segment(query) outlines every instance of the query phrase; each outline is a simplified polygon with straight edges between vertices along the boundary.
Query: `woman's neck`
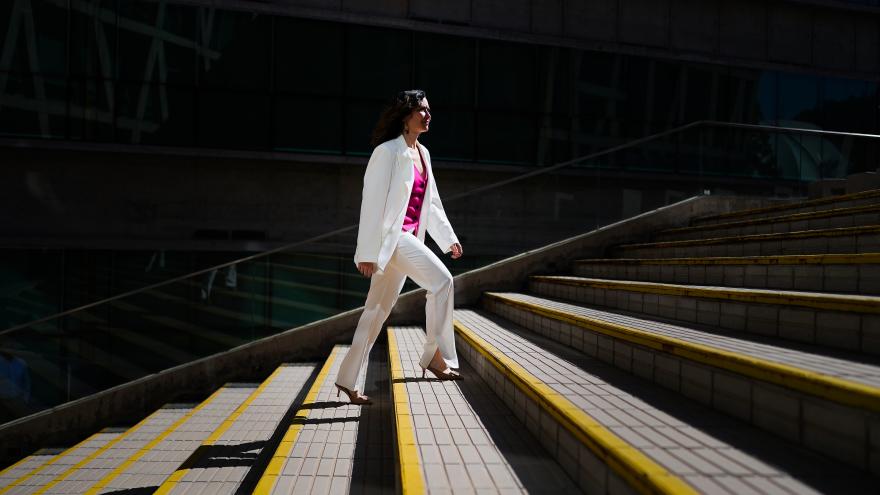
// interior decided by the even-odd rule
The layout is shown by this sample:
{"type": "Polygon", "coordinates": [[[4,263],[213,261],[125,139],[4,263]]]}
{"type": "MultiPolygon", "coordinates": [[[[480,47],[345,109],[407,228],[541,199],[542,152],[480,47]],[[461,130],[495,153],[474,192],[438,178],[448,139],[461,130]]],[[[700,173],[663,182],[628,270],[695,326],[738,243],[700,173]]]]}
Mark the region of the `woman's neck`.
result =
{"type": "Polygon", "coordinates": [[[406,142],[408,147],[412,149],[417,149],[417,145],[416,145],[418,137],[418,135],[403,134],[403,136],[406,142]]]}

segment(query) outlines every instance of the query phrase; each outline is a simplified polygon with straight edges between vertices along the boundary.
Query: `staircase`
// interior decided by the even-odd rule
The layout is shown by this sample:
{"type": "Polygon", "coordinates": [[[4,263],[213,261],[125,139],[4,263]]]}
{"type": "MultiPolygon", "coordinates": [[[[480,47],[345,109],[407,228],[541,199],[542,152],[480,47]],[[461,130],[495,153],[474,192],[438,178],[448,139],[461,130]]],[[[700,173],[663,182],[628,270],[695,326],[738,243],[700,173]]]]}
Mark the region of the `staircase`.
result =
{"type": "Polygon", "coordinates": [[[880,190],[693,219],[690,226],[655,232],[650,243],[617,245],[602,259],[574,259],[559,273],[535,273],[520,291],[484,292],[479,305],[455,311],[456,341],[465,381],[445,382],[422,376],[418,361],[425,335],[422,326],[390,325],[358,382],[375,404],[358,408],[337,397],[332,383],[347,346],[335,346],[323,363],[286,363],[260,383],[229,383],[197,402],[168,404],[133,425],[105,429],[65,449],[43,449],[0,471],[0,493],[344,493],[348,492],[461,493],[465,492],[734,494],[879,493],[880,484],[880,190]]]}

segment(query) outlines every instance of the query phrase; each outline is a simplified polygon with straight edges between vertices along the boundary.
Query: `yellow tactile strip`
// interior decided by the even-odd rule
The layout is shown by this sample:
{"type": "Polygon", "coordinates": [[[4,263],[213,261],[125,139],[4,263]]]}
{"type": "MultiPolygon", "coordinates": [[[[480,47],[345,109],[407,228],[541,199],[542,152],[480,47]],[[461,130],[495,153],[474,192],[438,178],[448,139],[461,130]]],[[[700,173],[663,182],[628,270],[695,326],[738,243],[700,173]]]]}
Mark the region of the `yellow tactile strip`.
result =
{"type": "Polygon", "coordinates": [[[622,290],[647,293],[753,303],[806,307],[808,308],[848,312],[880,314],[880,297],[874,296],[839,294],[829,294],[780,290],[773,290],[746,288],[723,288],[651,282],[610,280],[569,276],[551,276],[538,275],[529,277],[531,281],[561,284],[572,286],[614,290],[622,290]]]}
{"type": "Polygon", "coordinates": [[[421,460],[415,434],[404,378],[403,367],[400,358],[398,345],[394,329],[390,327],[387,330],[389,359],[394,407],[395,420],[402,493],[409,495],[414,495],[426,493],[426,488],[422,473],[421,460]]]}
{"type": "Polygon", "coordinates": [[[617,249],[633,249],[679,247],[706,245],[768,241],[772,241],[818,237],[838,237],[871,234],[880,234],[880,225],[863,226],[826,229],[821,229],[781,233],[743,235],[704,239],[687,240],[629,244],[620,245],[617,249]]]}
{"type": "Polygon", "coordinates": [[[860,254],[832,254],[798,255],[757,256],[721,257],[652,258],[619,258],[585,259],[574,260],[574,264],[640,265],[800,265],[827,264],[832,265],[865,264],[880,264],[880,253],[862,253],[860,254]]]}
{"type": "Polygon", "coordinates": [[[301,406],[297,411],[260,480],[252,493],[260,495],[267,495],[271,493],[286,461],[290,454],[303,427],[303,422],[308,419],[311,409],[307,407],[317,402],[318,395],[332,368],[339,351],[339,346],[333,348],[308,392],[301,406]]]}
{"type": "Polygon", "coordinates": [[[698,493],[693,487],[645,455],[641,451],[606,428],[586,412],[568,399],[556,392],[549,386],[456,319],[453,325],[459,336],[480,353],[486,360],[507,377],[532,400],[547,412],[616,473],[641,494],[694,494],[698,493]]]}
{"type": "Polygon", "coordinates": [[[864,408],[880,413],[880,389],[859,383],[830,376],[790,365],[770,361],[745,354],[719,349],[709,346],[649,332],[636,328],[554,309],[506,297],[502,294],[484,293],[484,296],[500,303],[521,308],[542,316],[560,321],[611,337],[623,340],[659,351],[747,376],[845,405],[864,408]]]}
{"type": "MultiPolygon", "coordinates": [[[[99,437],[104,436],[116,428],[106,428],[93,434],[69,448],[53,456],[43,456],[38,453],[28,456],[8,467],[0,472],[0,476],[10,472],[36,458],[41,460],[41,462],[35,463],[34,467],[21,476],[13,480],[7,485],[0,489],[0,494],[6,493],[15,487],[26,484],[30,480],[41,473],[47,468],[56,464],[65,459],[72,454],[97,441],[99,437]]],[[[112,438],[105,440],[108,441],[112,440],[112,438]]]]}
{"type": "Polygon", "coordinates": [[[659,235],[676,234],[750,226],[786,222],[794,222],[841,216],[849,216],[864,213],[880,212],[880,204],[876,204],[817,211],[770,217],[713,224],[708,224],[695,226],[674,228],[662,230],[657,233],[659,235]]]}
{"type": "Polygon", "coordinates": [[[880,197],[880,189],[848,194],[826,197],[794,203],[742,210],[733,212],[699,218],[695,220],[704,221],[739,217],[776,211],[780,211],[848,201],[874,197],[880,197]]]}

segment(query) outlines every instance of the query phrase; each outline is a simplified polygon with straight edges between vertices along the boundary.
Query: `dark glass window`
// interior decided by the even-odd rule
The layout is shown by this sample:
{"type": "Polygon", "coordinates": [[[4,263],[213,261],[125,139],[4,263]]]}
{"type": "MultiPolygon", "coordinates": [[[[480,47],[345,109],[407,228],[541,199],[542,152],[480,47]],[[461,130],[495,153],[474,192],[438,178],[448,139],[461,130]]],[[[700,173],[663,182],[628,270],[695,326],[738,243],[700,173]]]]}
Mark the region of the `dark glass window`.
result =
{"type": "Polygon", "coordinates": [[[338,95],[342,93],[344,78],[343,25],[337,24],[288,18],[277,18],[275,25],[275,69],[276,91],[292,91],[331,95],[338,95]]]}
{"type": "Polygon", "coordinates": [[[195,144],[194,135],[194,90],[190,87],[181,87],[141,83],[120,83],[117,87],[117,140],[122,143],[139,144],[183,145],[191,146],[195,144]]]}
{"type": "Polygon", "coordinates": [[[105,141],[110,142],[115,139],[115,98],[116,84],[113,80],[76,78],[70,80],[69,123],[70,138],[87,141],[105,141]]]}
{"type": "Polygon", "coordinates": [[[822,129],[866,133],[874,133],[874,117],[876,106],[874,89],[875,85],[871,83],[857,80],[837,78],[824,78],[822,84],[822,113],[820,120],[822,129]]]}
{"type": "Polygon", "coordinates": [[[458,109],[448,108],[434,103],[429,95],[433,111],[430,130],[420,137],[420,141],[429,146],[433,159],[472,160],[474,156],[474,114],[470,109],[458,109]]]}
{"type": "Polygon", "coordinates": [[[818,124],[819,119],[818,90],[818,79],[814,76],[784,73],[778,73],[778,117],[780,125],[795,126],[802,124],[818,124]]]}
{"type": "Polygon", "coordinates": [[[70,21],[70,74],[77,77],[108,78],[115,77],[117,60],[116,51],[117,44],[116,15],[115,0],[98,0],[94,2],[71,2],[70,21]]]}
{"type": "Polygon", "coordinates": [[[504,110],[527,110],[534,111],[538,108],[536,94],[536,47],[513,43],[489,41],[479,41],[479,90],[478,105],[481,109],[504,110]]]}
{"type": "Polygon", "coordinates": [[[206,7],[199,7],[199,34],[202,50],[197,59],[199,70],[199,85],[217,88],[268,89],[270,50],[271,18],[267,16],[243,12],[224,11],[206,7]]]}
{"type": "Polygon", "coordinates": [[[66,71],[66,50],[67,12],[65,7],[42,1],[24,2],[5,1],[0,9],[0,35],[4,45],[3,52],[11,50],[12,56],[7,65],[0,68],[0,70],[22,73],[40,73],[50,75],[64,75],[66,71]],[[34,39],[30,38],[30,26],[34,26],[34,39]],[[18,33],[14,38],[8,38],[10,32],[18,33]]]}
{"type": "Polygon", "coordinates": [[[470,39],[458,37],[420,33],[415,36],[415,86],[425,90],[432,105],[450,106],[459,105],[473,106],[474,101],[475,69],[474,65],[475,49],[475,42],[470,39]]]}
{"type": "Polygon", "coordinates": [[[538,47],[538,106],[541,112],[565,115],[570,115],[574,112],[571,107],[572,67],[569,50],[556,47],[538,47]]]}
{"type": "Polygon", "coordinates": [[[178,83],[191,84],[195,82],[195,65],[198,42],[196,31],[196,7],[141,1],[131,1],[119,3],[119,43],[118,78],[124,81],[148,81],[162,83],[178,83]]]}
{"type": "Polygon", "coordinates": [[[583,51],[574,51],[572,55],[572,65],[575,69],[577,78],[574,90],[574,97],[576,104],[576,113],[580,115],[601,118],[622,118],[625,110],[626,95],[623,85],[626,79],[625,60],[623,56],[604,53],[595,53],[583,51]]]}
{"type": "Polygon", "coordinates": [[[275,130],[275,148],[282,150],[316,152],[334,154],[342,154],[342,137],[343,107],[341,99],[312,96],[278,96],[274,106],[275,130]]]}
{"type": "Polygon", "coordinates": [[[488,162],[500,162],[530,165],[535,163],[536,125],[536,118],[530,114],[503,112],[480,111],[477,118],[477,157],[479,161],[488,162]]]}
{"type": "Polygon", "coordinates": [[[345,153],[367,155],[371,153],[373,148],[370,144],[371,134],[383,108],[383,102],[365,100],[359,101],[348,100],[345,106],[345,117],[344,125],[345,153]]]}
{"type": "Polygon", "coordinates": [[[5,91],[0,102],[0,133],[17,136],[39,138],[61,138],[65,137],[66,115],[66,81],[61,78],[48,77],[40,74],[0,73],[0,84],[5,83],[5,91]]]}
{"type": "Polygon", "coordinates": [[[199,93],[198,118],[198,143],[203,146],[222,148],[266,149],[269,145],[270,137],[268,132],[269,112],[269,98],[265,94],[245,92],[216,91],[201,89],[199,93]]]}
{"type": "Polygon", "coordinates": [[[346,94],[350,96],[370,98],[389,99],[399,91],[409,89],[412,84],[411,71],[412,63],[411,34],[404,31],[357,26],[350,26],[347,31],[345,80],[347,84],[346,94]]]}

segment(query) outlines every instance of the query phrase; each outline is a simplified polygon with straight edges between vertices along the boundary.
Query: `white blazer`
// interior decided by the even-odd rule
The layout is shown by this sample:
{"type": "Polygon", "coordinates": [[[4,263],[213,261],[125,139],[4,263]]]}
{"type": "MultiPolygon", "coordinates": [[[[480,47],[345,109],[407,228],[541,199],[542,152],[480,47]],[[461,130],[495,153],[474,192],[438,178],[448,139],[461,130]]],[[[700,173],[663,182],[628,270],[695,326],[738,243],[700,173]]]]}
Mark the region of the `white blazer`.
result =
{"type": "MultiPolygon", "coordinates": [[[[354,258],[355,265],[361,262],[374,262],[383,271],[393,253],[400,235],[415,178],[413,162],[404,138],[400,135],[377,146],[370,157],[364,177],[357,246],[354,258]]],[[[427,171],[428,183],[421,209],[417,237],[424,243],[426,230],[445,254],[449,252],[452,245],[459,242],[446,215],[437,189],[427,148],[417,143],[424,159],[427,171]]]]}

